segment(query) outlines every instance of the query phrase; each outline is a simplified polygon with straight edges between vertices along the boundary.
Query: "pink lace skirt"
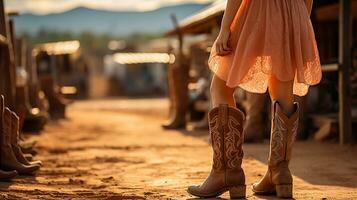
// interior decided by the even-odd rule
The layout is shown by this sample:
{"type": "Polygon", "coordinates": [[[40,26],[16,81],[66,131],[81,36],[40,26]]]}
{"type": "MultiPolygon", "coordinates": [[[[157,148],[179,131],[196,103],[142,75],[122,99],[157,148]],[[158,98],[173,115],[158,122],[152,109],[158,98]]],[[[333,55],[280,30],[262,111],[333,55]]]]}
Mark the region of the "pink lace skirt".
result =
{"type": "Polygon", "coordinates": [[[282,81],[290,81],[294,80],[294,95],[305,96],[310,85],[314,85],[319,83],[322,75],[320,62],[313,29],[308,11],[303,0],[243,0],[241,5],[230,28],[231,34],[229,42],[233,52],[225,56],[217,56],[214,43],[208,63],[211,70],[220,78],[225,81],[227,86],[233,88],[238,86],[250,92],[257,93],[265,93],[268,86],[268,80],[272,74],[282,81]]]}

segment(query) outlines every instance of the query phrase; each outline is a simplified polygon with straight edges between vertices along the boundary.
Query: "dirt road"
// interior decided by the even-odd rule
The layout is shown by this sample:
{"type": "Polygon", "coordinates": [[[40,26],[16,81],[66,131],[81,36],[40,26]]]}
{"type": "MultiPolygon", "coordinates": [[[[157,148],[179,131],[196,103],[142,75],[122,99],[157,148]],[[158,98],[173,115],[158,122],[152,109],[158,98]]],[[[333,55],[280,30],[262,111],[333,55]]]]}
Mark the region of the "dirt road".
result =
{"type": "MultiPolygon", "coordinates": [[[[182,131],[163,131],[160,126],[166,117],[167,103],[165,99],[138,99],[136,100],[101,100],[77,102],[70,106],[68,112],[68,119],[50,123],[40,135],[30,135],[31,140],[37,140],[39,153],[36,157],[44,162],[44,166],[35,177],[19,177],[8,183],[0,183],[0,199],[106,199],[110,200],[133,199],[189,199],[193,198],[186,193],[186,186],[192,183],[199,183],[209,173],[211,160],[211,150],[208,143],[208,135],[204,132],[182,131]]],[[[294,197],[298,199],[357,199],[357,146],[351,147],[342,147],[336,144],[323,144],[311,142],[299,142],[295,145],[293,160],[291,164],[295,182],[294,197]]],[[[247,178],[248,188],[263,175],[266,169],[266,162],[268,151],[268,144],[250,145],[244,145],[245,157],[243,163],[247,178]]],[[[247,199],[275,199],[267,196],[254,196],[249,188],[247,199]]]]}

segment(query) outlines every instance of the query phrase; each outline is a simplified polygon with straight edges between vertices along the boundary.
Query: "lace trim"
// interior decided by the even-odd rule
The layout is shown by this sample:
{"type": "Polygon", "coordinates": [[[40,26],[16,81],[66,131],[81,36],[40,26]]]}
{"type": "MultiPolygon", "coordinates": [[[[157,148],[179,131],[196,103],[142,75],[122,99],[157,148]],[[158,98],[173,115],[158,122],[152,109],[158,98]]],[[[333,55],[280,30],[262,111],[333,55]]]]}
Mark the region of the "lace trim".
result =
{"type": "MultiPolygon", "coordinates": [[[[214,54],[210,56],[208,63],[209,63],[209,67],[216,75],[222,79],[227,82],[227,86],[232,87],[236,87],[238,86],[247,91],[255,93],[264,93],[267,91],[269,78],[274,72],[272,71],[273,67],[271,56],[262,56],[256,57],[254,64],[250,67],[248,71],[239,82],[231,82],[228,77],[229,77],[229,70],[232,66],[225,70],[219,70],[221,62],[221,59],[225,58],[214,54]]],[[[300,68],[297,68],[294,77],[290,78],[294,81],[293,94],[300,96],[304,96],[308,93],[309,86],[318,84],[321,81],[322,75],[320,60],[317,47],[314,44],[315,59],[310,61],[306,61],[305,65],[300,68]]],[[[288,77],[278,77],[279,80],[286,81],[291,81],[289,80],[284,80],[288,77]]]]}

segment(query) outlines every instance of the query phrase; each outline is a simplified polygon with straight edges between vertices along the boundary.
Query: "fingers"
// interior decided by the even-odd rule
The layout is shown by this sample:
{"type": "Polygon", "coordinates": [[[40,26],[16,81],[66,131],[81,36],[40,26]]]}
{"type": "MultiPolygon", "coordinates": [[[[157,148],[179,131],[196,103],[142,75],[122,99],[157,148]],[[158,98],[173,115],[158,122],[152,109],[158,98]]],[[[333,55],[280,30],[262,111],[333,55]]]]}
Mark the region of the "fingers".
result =
{"type": "Polygon", "coordinates": [[[223,43],[223,50],[226,51],[231,51],[231,49],[228,45],[228,42],[224,42],[226,43],[223,43]]]}
{"type": "Polygon", "coordinates": [[[231,48],[228,47],[227,43],[225,43],[217,42],[216,45],[216,49],[217,55],[222,56],[229,54],[231,52],[231,48]]]}

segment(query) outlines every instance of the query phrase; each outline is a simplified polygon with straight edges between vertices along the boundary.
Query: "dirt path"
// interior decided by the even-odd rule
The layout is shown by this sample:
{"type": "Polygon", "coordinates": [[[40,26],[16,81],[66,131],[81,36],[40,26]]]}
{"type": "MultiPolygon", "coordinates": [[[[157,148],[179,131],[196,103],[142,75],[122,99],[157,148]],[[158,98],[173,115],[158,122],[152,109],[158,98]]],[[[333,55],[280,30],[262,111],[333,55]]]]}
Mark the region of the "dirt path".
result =
{"type": "MultiPolygon", "coordinates": [[[[36,158],[43,160],[45,164],[36,177],[19,177],[8,183],[0,183],[0,199],[106,199],[110,200],[133,199],[192,199],[185,191],[187,185],[200,182],[210,171],[211,151],[207,142],[208,137],[204,132],[176,131],[163,131],[160,126],[166,115],[167,101],[162,99],[144,100],[103,100],[78,102],[70,106],[67,120],[50,123],[40,135],[31,136],[31,139],[38,141],[39,154],[36,158]]],[[[296,143],[292,168],[295,175],[295,186],[294,195],[296,199],[357,199],[357,146],[351,147],[343,147],[333,144],[321,144],[310,142],[296,143]]],[[[247,178],[248,187],[263,175],[266,169],[267,144],[245,145],[245,158],[243,163],[247,178]]],[[[266,196],[256,196],[248,189],[248,199],[274,199],[266,196]]]]}

